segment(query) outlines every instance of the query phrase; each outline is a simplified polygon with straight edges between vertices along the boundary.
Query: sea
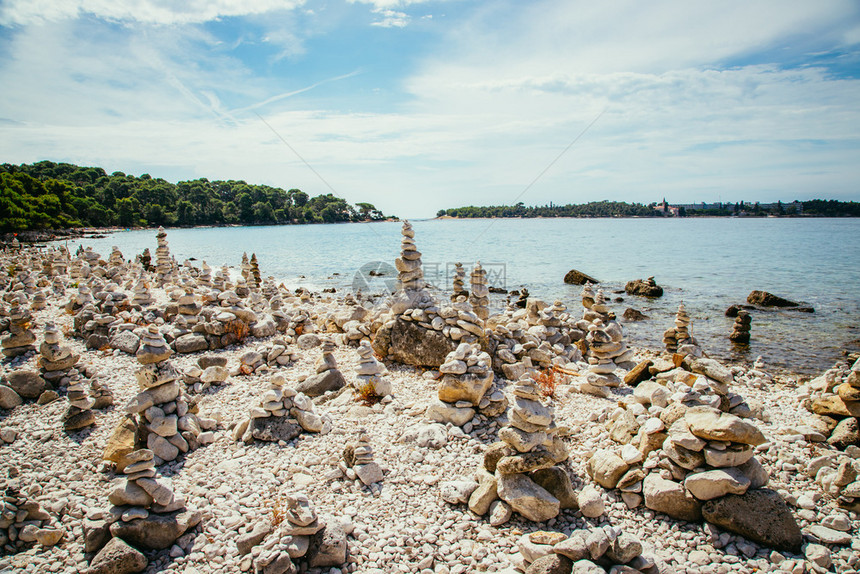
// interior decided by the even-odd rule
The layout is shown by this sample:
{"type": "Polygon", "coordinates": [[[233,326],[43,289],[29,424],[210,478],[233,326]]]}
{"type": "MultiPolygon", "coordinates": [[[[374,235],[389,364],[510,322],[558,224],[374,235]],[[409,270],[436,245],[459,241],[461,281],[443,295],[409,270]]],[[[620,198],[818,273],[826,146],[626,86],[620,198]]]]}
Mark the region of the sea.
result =
{"type": "MultiPolygon", "coordinates": [[[[412,221],[417,247],[422,253],[425,277],[443,300],[450,292],[456,263],[462,263],[468,272],[477,261],[486,270],[491,286],[505,292],[492,295],[492,308],[502,309],[511,292],[526,287],[531,295],[549,302],[560,300],[573,314],[581,313],[581,286],[565,285],[562,278],[572,268],[596,278],[619,318],[628,307],[646,314],[645,321],[622,323],[631,344],[660,350],[663,331],[673,326],[674,313],[683,302],[692,319],[692,332],[710,357],[748,364],[760,356],[770,369],[812,376],[828,368],[850,351],[860,350],[860,218],[622,218],[558,219],[440,219],[412,221]],[[783,310],[753,310],[750,345],[737,346],[727,339],[734,320],[724,315],[730,305],[744,303],[752,290],[765,290],[814,308],[814,313],[783,310]],[[664,296],[654,299],[624,294],[625,282],[652,276],[664,290],[664,296]]],[[[367,295],[386,296],[394,286],[394,259],[400,254],[400,222],[168,229],[169,252],[181,263],[239,266],[243,253],[256,254],[263,277],[271,276],[289,288],[332,289],[339,295],[360,290],[367,295]]],[[[66,241],[69,249],[90,245],[106,259],[114,245],[129,259],[148,249],[155,258],[155,230],[118,231],[102,237],[66,241]]]]}

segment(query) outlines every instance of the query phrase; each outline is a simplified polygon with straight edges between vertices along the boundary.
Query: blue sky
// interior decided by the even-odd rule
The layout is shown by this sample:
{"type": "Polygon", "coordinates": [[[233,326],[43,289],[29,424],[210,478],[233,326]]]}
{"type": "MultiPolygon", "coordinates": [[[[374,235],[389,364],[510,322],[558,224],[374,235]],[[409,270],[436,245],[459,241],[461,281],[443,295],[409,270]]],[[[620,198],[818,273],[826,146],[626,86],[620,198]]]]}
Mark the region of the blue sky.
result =
{"type": "Polygon", "coordinates": [[[443,208],[465,205],[572,203],[601,200],[689,202],[829,198],[860,200],[860,4],[853,0],[692,2],[681,0],[647,2],[347,0],[0,0],[0,161],[18,163],[49,159],[180,180],[201,177],[244,180],[371,202],[386,213],[424,218],[443,208]]]}

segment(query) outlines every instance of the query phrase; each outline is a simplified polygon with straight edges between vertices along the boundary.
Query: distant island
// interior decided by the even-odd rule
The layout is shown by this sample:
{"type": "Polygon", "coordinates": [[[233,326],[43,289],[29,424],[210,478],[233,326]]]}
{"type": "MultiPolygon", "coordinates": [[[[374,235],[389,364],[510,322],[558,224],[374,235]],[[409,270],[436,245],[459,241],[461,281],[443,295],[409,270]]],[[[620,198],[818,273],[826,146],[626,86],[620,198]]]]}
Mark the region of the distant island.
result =
{"type": "Polygon", "coordinates": [[[0,233],[75,228],[185,226],[323,223],[378,221],[388,219],[373,205],[367,202],[351,205],[341,198],[328,194],[312,197],[298,189],[285,190],[277,187],[250,184],[243,181],[210,181],[205,178],[174,183],[145,174],[138,177],[117,171],[109,175],[101,167],[84,167],[71,164],[42,161],[32,164],[0,164],[0,233]]]}
{"type": "Polygon", "coordinates": [[[471,206],[439,210],[436,217],[467,218],[539,218],[568,217],[587,218],[610,217],[712,217],[716,216],[763,217],[771,216],[784,217],[860,217],[860,202],[848,202],[818,199],[786,203],[780,202],[764,204],[757,202],[680,204],[671,206],[665,199],[659,203],[648,204],[605,201],[562,205],[526,206],[521,202],[511,206],[471,206]]]}

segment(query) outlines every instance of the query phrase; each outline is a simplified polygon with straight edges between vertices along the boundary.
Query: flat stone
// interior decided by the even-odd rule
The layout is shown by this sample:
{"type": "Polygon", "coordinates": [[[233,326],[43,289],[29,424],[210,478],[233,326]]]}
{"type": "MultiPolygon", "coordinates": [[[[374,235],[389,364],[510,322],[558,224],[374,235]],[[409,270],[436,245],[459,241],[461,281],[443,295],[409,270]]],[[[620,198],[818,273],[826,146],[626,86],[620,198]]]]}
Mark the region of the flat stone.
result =
{"type": "Polygon", "coordinates": [[[744,495],[729,495],[706,502],[702,508],[702,514],[706,520],[724,529],[742,536],[770,548],[799,553],[802,542],[802,534],[789,508],[780,495],[774,491],[767,489],[748,490],[744,495]]]}
{"type": "Polygon", "coordinates": [[[251,434],[255,439],[271,442],[283,441],[287,442],[298,436],[302,432],[302,427],[298,424],[290,421],[289,417],[268,417],[264,418],[253,418],[249,425],[251,434]]]}
{"type": "Polygon", "coordinates": [[[522,473],[526,473],[536,470],[548,468],[554,465],[555,461],[546,449],[542,448],[530,452],[502,457],[498,462],[496,468],[497,472],[507,474],[522,473]]]}
{"type": "Polygon", "coordinates": [[[255,524],[252,530],[237,537],[236,542],[237,549],[240,555],[246,555],[266,537],[271,533],[273,529],[271,523],[267,520],[261,520],[255,524]]]}
{"type": "Polygon", "coordinates": [[[0,408],[5,409],[12,409],[23,404],[23,398],[14,390],[12,388],[5,385],[0,385],[0,408]]]}
{"type": "Polygon", "coordinates": [[[42,378],[38,372],[24,369],[14,371],[6,375],[5,385],[15,391],[21,398],[28,399],[37,399],[41,393],[50,388],[47,382],[42,378]]]}
{"type": "Polygon", "coordinates": [[[136,353],[140,344],[140,338],[130,330],[125,330],[118,332],[110,338],[110,346],[123,352],[132,355],[136,353]]]}
{"type": "Polygon", "coordinates": [[[687,410],[684,417],[690,431],[694,435],[706,440],[727,441],[746,444],[755,446],[766,442],[764,435],[753,425],[734,415],[723,413],[711,407],[697,406],[687,410]]]}
{"type": "Polygon", "coordinates": [[[652,472],[646,476],[643,482],[643,493],[646,507],[652,510],[666,514],[674,518],[691,522],[699,522],[702,518],[702,503],[689,494],[682,484],[661,478],[658,474],[652,472]]]}
{"type": "Polygon", "coordinates": [[[852,542],[852,537],[850,533],[840,531],[818,524],[804,528],[804,533],[808,534],[824,544],[839,545],[850,545],[852,542]]]}
{"type": "Polygon", "coordinates": [[[708,471],[688,475],[684,482],[684,486],[698,499],[705,501],[720,497],[729,494],[744,494],[750,486],[750,480],[739,470],[735,468],[724,468],[724,469],[708,471]]]}
{"type": "Polygon", "coordinates": [[[527,519],[536,522],[543,522],[558,515],[560,508],[560,501],[525,475],[519,474],[508,475],[497,473],[498,489],[499,497],[510,505],[512,509],[527,519]]]}
{"type": "Polygon", "coordinates": [[[303,393],[309,397],[316,397],[321,396],[327,392],[336,391],[347,385],[341,372],[337,369],[331,369],[311,376],[296,385],[296,391],[303,393]]]}

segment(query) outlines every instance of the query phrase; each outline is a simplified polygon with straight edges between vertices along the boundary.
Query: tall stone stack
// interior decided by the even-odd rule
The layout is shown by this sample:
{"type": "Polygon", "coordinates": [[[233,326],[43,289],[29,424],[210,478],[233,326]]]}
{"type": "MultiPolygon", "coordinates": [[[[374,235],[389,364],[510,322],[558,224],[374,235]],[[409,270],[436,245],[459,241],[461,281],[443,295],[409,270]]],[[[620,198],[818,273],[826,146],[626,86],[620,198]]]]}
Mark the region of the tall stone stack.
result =
{"type": "Polygon", "coordinates": [[[455,264],[455,272],[453,280],[453,287],[452,300],[455,301],[459,300],[459,297],[468,297],[469,293],[464,287],[465,277],[465,270],[461,262],[455,264]]]}
{"type": "Polygon", "coordinates": [[[211,268],[204,259],[201,266],[201,270],[197,278],[197,285],[204,287],[212,287],[211,268]]]}
{"type": "Polygon", "coordinates": [[[155,325],[150,325],[142,334],[139,348],[136,353],[137,360],[143,366],[137,371],[136,376],[141,392],[128,403],[126,410],[129,414],[138,415],[138,424],[145,431],[147,448],[155,453],[157,463],[168,462],[176,459],[180,454],[194,449],[200,442],[201,428],[197,416],[189,412],[189,406],[178,382],[182,375],[168,359],[173,353],[155,325]]]}
{"type": "Polygon", "coordinates": [[[59,298],[65,295],[66,288],[65,279],[62,275],[54,275],[51,285],[51,290],[55,297],[59,298]]]}
{"type": "Polygon", "coordinates": [[[732,333],[730,334],[729,338],[733,343],[744,344],[749,343],[750,339],[751,317],[747,311],[741,309],[734,320],[732,333]]]}
{"type": "Polygon", "coordinates": [[[527,375],[517,381],[513,390],[514,402],[509,411],[510,424],[499,431],[500,442],[490,445],[485,453],[483,469],[478,473],[480,486],[469,496],[469,507],[478,514],[485,514],[490,508],[495,499],[494,494],[527,520],[542,522],[552,519],[564,508],[577,508],[576,495],[567,472],[559,464],[568,459],[568,451],[557,434],[558,430],[554,425],[552,408],[542,403],[540,394],[533,380],[527,375]]]}
{"type": "Polygon", "coordinates": [[[456,349],[447,355],[445,361],[439,368],[442,377],[438,391],[438,400],[431,403],[426,413],[427,417],[437,422],[451,423],[460,427],[469,423],[484,400],[485,395],[492,385],[494,377],[490,356],[476,344],[460,343],[456,349]]]}
{"type": "Polygon", "coordinates": [[[68,251],[62,248],[61,249],[54,251],[51,256],[51,276],[61,276],[66,275],[69,264],[69,256],[68,251]]]}
{"type": "Polygon", "coordinates": [[[392,391],[391,384],[388,380],[384,379],[384,375],[388,373],[384,365],[379,362],[374,355],[374,351],[367,340],[363,340],[358,348],[359,364],[356,370],[357,388],[360,392],[365,389],[372,390],[372,394],[381,397],[391,395],[392,391]]]}
{"type": "Polygon", "coordinates": [[[91,409],[95,402],[88,394],[82,378],[78,377],[69,384],[67,396],[69,402],[69,406],[63,417],[64,431],[71,432],[79,430],[95,424],[95,417],[91,409]]]}
{"type": "Polygon", "coordinates": [[[9,333],[0,339],[0,346],[5,357],[10,358],[19,356],[32,351],[36,350],[35,344],[36,338],[32,328],[32,316],[30,311],[26,306],[21,304],[21,299],[17,297],[12,300],[9,312],[9,333]]]}
{"type": "Polygon", "coordinates": [[[166,233],[163,227],[159,227],[156,237],[157,242],[156,255],[156,285],[163,287],[169,282],[172,274],[172,266],[166,233]]]}
{"type": "Polygon", "coordinates": [[[144,271],[141,271],[135,284],[134,288],[134,292],[132,300],[132,304],[141,308],[146,308],[152,306],[155,301],[149,289],[148,279],[144,271]]]}
{"type": "Polygon", "coordinates": [[[248,420],[237,426],[234,432],[234,438],[249,444],[255,439],[268,442],[289,441],[295,438],[304,430],[308,432],[327,433],[331,428],[331,421],[328,415],[321,416],[314,412],[313,403],[308,396],[286,385],[284,377],[278,374],[271,378],[269,388],[264,392],[259,406],[252,408],[248,420]]]}
{"type": "Polygon", "coordinates": [[[201,308],[197,301],[197,297],[190,286],[186,286],[183,294],[179,299],[177,303],[178,309],[178,313],[181,315],[192,325],[196,323],[196,318],[199,313],[201,308]]]}
{"type": "Polygon", "coordinates": [[[252,253],[250,261],[250,267],[251,277],[249,281],[255,289],[260,287],[262,283],[261,275],[257,258],[255,253],[252,253]]]}
{"type": "Polygon", "coordinates": [[[402,289],[407,292],[420,290],[424,288],[423,273],[421,257],[421,253],[418,251],[414,241],[415,234],[411,224],[405,220],[402,227],[401,256],[395,260],[395,265],[399,273],[398,277],[399,283],[402,289]]]}
{"type": "Polygon", "coordinates": [[[250,264],[248,256],[246,252],[243,252],[241,261],[240,266],[240,276],[247,281],[251,275],[250,264]]]}
{"type": "Polygon", "coordinates": [[[35,311],[44,310],[47,306],[47,300],[45,295],[42,290],[37,290],[33,295],[30,305],[30,310],[35,311]]]}
{"type": "Polygon", "coordinates": [[[482,267],[480,261],[478,261],[472,271],[470,277],[470,282],[471,292],[469,296],[469,301],[472,305],[473,311],[482,321],[486,321],[489,316],[488,306],[489,304],[489,291],[486,272],[482,267]]]}
{"type": "Polygon", "coordinates": [[[71,347],[62,344],[62,335],[53,322],[49,322],[45,324],[44,339],[39,349],[40,353],[39,363],[43,371],[43,377],[52,382],[60,379],[79,362],[80,356],[72,351],[71,347]]]}

